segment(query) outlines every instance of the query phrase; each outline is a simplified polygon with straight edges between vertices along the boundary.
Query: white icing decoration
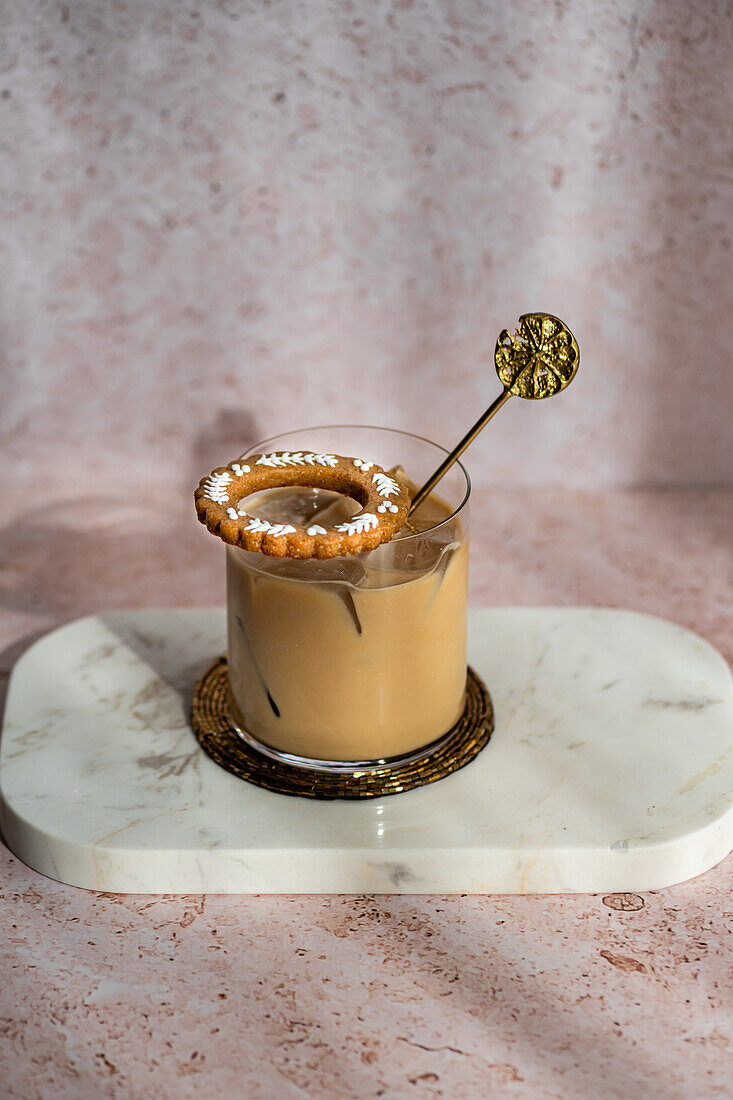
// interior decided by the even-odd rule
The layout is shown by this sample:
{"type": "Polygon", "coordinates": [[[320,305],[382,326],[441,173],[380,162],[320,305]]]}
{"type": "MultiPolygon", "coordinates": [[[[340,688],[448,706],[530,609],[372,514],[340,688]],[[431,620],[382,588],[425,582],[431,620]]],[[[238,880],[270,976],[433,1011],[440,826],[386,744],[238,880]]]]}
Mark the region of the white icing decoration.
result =
{"type": "Polygon", "coordinates": [[[251,472],[251,467],[248,465],[242,465],[237,462],[231,463],[231,468],[237,476],[242,476],[251,472]]]}
{"type": "Polygon", "coordinates": [[[352,520],[336,526],[336,530],[348,535],[359,534],[369,531],[379,525],[379,520],[377,516],[372,513],[363,513],[352,520]]]}
{"type": "Polygon", "coordinates": [[[317,525],[313,525],[307,529],[307,533],[309,536],[313,536],[321,534],[327,534],[327,530],[321,526],[317,525]]]}
{"type": "Polygon", "coordinates": [[[204,485],[205,494],[212,502],[225,504],[229,498],[226,487],[232,480],[231,474],[227,472],[212,474],[205,480],[204,485]]]}
{"type": "Polygon", "coordinates": [[[378,493],[382,496],[388,496],[392,494],[399,494],[400,490],[399,484],[393,479],[386,474],[378,472],[373,475],[372,482],[376,484],[378,493]]]}
{"type": "Polygon", "coordinates": [[[285,452],[281,454],[274,453],[267,455],[263,455],[258,458],[256,464],[274,467],[313,465],[333,467],[339,463],[336,455],[298,452],[285,452]]]}
{"type": "Polygon", "coordinates": [[[274,536],[279,536],[295,532],[296,528],[287,524],[273,524],[268,521],[256,518],[252,518],[250,522],[244,529],[248,531],[267,533],[274,536]]]}
{"type": "Polygon", "coordinates": [[[227,508],[227,513],[228,517],[235,520],[239,518],[239,514],[234,507],[227,508]]]}
{"type": "Polygon", "coordinates": [[[358,468],[365,472],[366,472],[373,467],[374,463],[360,459],[353,459],[353,465],[358,468]]]}

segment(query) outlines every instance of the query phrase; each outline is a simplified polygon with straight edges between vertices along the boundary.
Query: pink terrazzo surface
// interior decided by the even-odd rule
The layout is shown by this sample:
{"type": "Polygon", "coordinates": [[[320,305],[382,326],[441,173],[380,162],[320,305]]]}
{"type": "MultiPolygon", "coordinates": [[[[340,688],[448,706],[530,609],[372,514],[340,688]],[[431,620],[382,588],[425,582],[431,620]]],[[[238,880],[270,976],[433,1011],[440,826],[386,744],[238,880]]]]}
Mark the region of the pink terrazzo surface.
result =
{"type": "MultiPolygon", "coordinates": [[[[687,1100],[730,1096],[733,1041],[733,856],[694,882],[642,895],[527,897],[415,897],[119,896],[81,891],[42,878],[2,849],[0,853],[0,1094],[14,1098],[195,1097],[210,1092],[249,1097],[388,1097],[657,1098],[687,1100]]],[[[664,615],[698,630],[733,658],[733,492],[627,492],[589,493],[480,490],[473,501],[472,591],[474,602],[617,604],[664,615]]],[[[69,618],[104,608],[217,602],[224,597],[221,547],[196,524],[189,504],[167,509],[167,527],[154,524],[164,505],[161,498],[78,499],[38,512],[19,491],[7,500],[0,549],[11,562],[0,595],[8,610],[1,623],[4,674],[30,638],[69,618]]]]}

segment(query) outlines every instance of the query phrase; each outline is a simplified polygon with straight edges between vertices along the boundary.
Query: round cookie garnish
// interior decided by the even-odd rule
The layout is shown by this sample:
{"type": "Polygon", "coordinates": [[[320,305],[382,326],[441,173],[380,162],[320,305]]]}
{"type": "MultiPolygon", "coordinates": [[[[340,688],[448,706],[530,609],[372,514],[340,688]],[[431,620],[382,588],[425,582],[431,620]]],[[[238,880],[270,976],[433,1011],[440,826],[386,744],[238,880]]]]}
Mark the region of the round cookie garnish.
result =
{"type": "Polygon", "coordinates": [[[199,520],[226,543],[277,557],[314,558],[322,559],[359,553],[389,541],[403,526],[411,503],[408,489],[379,466],[365,459],[312,452],[274,452],[267,454],[256,454],[217,468],[201,481],[194,495],[199,520]],[[327,528],[315,522],[305,525],[274,523],[251,515],[238,506],[241,500],[254,492],[285,486],[302,486],[327,489],[355,499],[363,508],[348,520],[327,528]]]}
{"type": "Polygon", "coordinates": [[[551,396],[563,390],[573,380],[579,364],[579,351],[577,343],[567,326],[557,317],[543,313],[532,313],[521,316],[513,337],[506,329],[500,333],[495,350],[495,362],[497,373],[506,390],[513,395],[528,399],[539,399],[551,396]]]}

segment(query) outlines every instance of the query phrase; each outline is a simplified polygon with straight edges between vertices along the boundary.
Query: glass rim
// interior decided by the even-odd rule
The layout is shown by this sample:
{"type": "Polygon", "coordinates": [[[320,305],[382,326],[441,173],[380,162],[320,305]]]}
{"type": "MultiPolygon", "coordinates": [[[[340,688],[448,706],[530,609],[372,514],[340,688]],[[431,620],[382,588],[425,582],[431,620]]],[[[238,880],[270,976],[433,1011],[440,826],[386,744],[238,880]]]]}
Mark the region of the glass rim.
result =
{"type": "MultiPolygon", "coordinates": [[[[267,445],[274,441],[291,435],[326,430],[351,430],[355,429],[389,433],[415,439],[427,444],[447,456],[450,450],[420,434],[399,429],[366,424],[321,424],[277,433],[258,441],[241,453],[238,457],[238,461],[260,451],[264,451],[267,445]]],[[[467,505],[471,492],[471,479],[461,460],[457,459],[455,463],[462,470],[466,484],[465,493],[457,507],[446,517],[438,523],[421,531],[395,536],[390,542],[404,541],[412,538],[423,537],[427,534],[438,530],[455,519],[467,505]]]]}

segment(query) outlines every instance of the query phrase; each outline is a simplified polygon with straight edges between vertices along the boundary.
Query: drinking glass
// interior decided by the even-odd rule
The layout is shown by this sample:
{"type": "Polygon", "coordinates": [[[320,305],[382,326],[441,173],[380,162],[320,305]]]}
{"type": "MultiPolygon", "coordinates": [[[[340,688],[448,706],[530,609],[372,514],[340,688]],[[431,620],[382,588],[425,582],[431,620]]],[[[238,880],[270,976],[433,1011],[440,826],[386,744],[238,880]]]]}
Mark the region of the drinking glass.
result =
{"type": "MultiPolygon", "coordinates": [[[[466,682],[466,632],[470,480],[463,466],[456,462],[440,482],[435,493],[415,514],[417,530],[404,529],[392,540],[369,552],[326,560],[280,559],[227,546],[227,608],[229,699],[232,718],[241,737],[267,757],[302,767],[347,774],[414,760],[435,750],[463,713],[466,682]]],[[[289,432],[260,442],[241,456],[274,451],[312,451],[358,457],[389,469],[399,467],[418,488],[444,459],[447,450],[417,435],[390,429],[365,426],[325,426],[289,432]]],[[[249,514],[258,515],[254,496],[247,499],[249,514]]],[[[323,496],[313,489],[314,509],[323,496]]]]}

